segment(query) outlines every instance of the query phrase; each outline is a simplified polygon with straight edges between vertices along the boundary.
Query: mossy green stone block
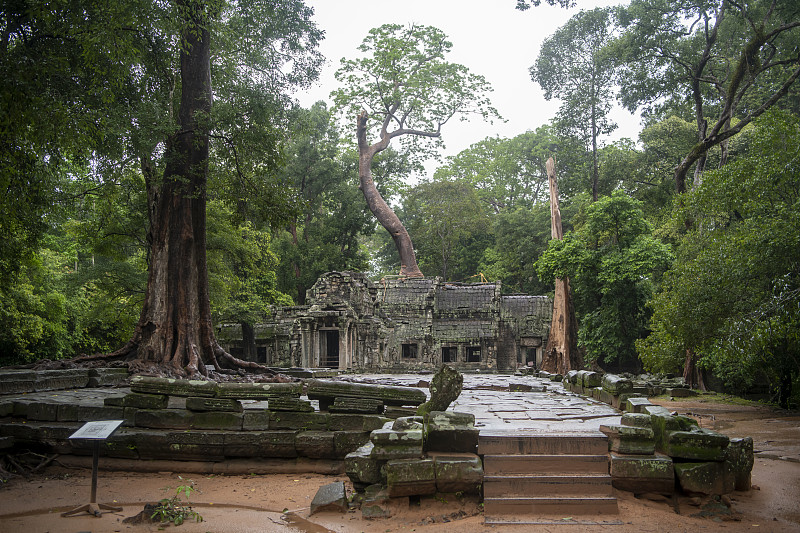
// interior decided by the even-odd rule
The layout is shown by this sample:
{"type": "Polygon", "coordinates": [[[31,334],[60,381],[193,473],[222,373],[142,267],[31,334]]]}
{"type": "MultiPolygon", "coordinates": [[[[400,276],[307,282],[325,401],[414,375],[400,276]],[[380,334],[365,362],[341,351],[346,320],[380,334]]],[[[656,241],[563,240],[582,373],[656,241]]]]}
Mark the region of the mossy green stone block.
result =
{"type": "Polygon", "coordinates": [[[625,410],[630,413],[644,413],[644,406],[652,405],[650,401],[645,397],[639,397],[635,396],[633,397],[629,397],[626,402],[626,406],[625,410]]]}
{"type": "Polygon", "coordinates": [[[303,412],[314,412],[314,408],[310,401],[288,396],[279,396],[268,399],[268,407],[270,411],[280,411],[303,412]]]}
{"type": "Polygon", "coordinates": [[[593,388],[602,386],[603,374],[601,373],[590,371],[585,371],[582,377],[580,384],[585,388],[593,388]]]}
{"type": "Polygon", "coordinates": [[[602,385],[603,389],[612,395],[617,396],[623,393],[628,393],[632,392],[633,384],[629,379],[613,374],[604,374],[602,381],[602,385]]]}
{"type": "Polygon", "coordinates": [[[296,434],[295,441],[295,447],[299,456],[313,458],[335,458],[336,456],[334,440],[335,436],[333,432],[325,431],[302,431],[296,434]]]}
{"type": "Polygon", "coordinates": [[[435,466],[433,460],[429,458],[417,458],[413,459],[391,460],[386,463],[387,490],[390,497],[401,497],[415,495],[435,494],[436,490],[435,466]]]}
{"type": "Polygon", "coordinates": [[[353,483],[370,484],[376,484],[381,483],[382,479],[381,472],[381,467],[383,463],[374,459],[371,454],[374,446],[371,442],[367,442],[356,450],[346,455],[345,460],[345,469],[348,476],[353,483]]]}
{"type": "Polygon", "coordinates": [[[470,493],[480,493],[484,473],[481,458],[475,454],[463,453],[456,454],[431,452],[428,457],[434,460],[437,492],[453,493],[457,492],[470,493]]]}
{"type": "Polygon", "coordinates": [[[723,461],[725,457],[725,449],[729,443],[729,437],[707,430],[696,430],[694,431],[673,431],[668,433],[666,441],[665,452],[673,458],[706,461],[723,461]]]}
{"type": "Polygon", "coordinates": [[[426,401],[426,394],[421,389],[406,387],[385,386],[381,385],[346,383],[346,382],[311,379],[306,381],[308,399],[333,402],[338,397],[342,397],[380,399],[387,405],[403,406],[408,405],[418,406],[426,401]]]}
{"type": "Polygon", "coordinates": [[[724,462],[711,461],[713,462],[674,463],[674,468],[677,479],[683,491],[689,493],[716,494],[721,495],[735,491],[735,478],[730,472],[726,472],[726,467],[724,462]]]}
{"type": "Polygon", "coordinates": [[[672,493],[674,489],[674,471],[672,459],[668,456],[660,454],[649,455],[622,455],[615,453],[610,453],[610,471],[612,479],[612,485],[616,488],[637,493],[653,492],[658,493],[672,493]]]}
{"type": "Polygon", "coordinates": [[[754,450],[752,437],[746,437],[744,438],[736,438],[730,439],[729,445],[726,449],[725,457],[725,461],[734,477],[735,489],[739,491],[746,491],[751,489],[751,475],[754,462],[754,450]]]}
{"type": "Polygon", "coordinates": [[[638,427],[619,425],[601,425],[599,429],[603,433],[608,437],[609,451],[625,454],[646,455],[652,455],[655,450],[653,435],[653,430],[648,427],[638,427]]]}
{"type": "Polygon", "coordinates": [[[144,409],[167,409],[169,402],[169,396],[162,394],[146,394],[133,392],[122,396],[113,396],[104,398],[104,405],[108,406],[125,407],[130,407],[144,409]]]}
{"type": "Polygon", "coordinates": [[[474,453],[477,451],[479,429],[474,427],[475,417],[470,413],[461,413],[446,411],[433,411],[425,418],[424,450],[429,451],[474,453]]]}
{"type": "Polygon", "coordinates": [[[285,411],[270,411],[270,429],[310,430],[329,430],[329,425],[330,415],[326,413],[305,413],[285,411]]]}
{"type": "Polygon", "coordinates": [[[629,412],[622,415],[621,420],[621,425],[626,426],[645,428],[652,428],[652,423],[650,415],[642,413],[635,413],[629,412]]]}

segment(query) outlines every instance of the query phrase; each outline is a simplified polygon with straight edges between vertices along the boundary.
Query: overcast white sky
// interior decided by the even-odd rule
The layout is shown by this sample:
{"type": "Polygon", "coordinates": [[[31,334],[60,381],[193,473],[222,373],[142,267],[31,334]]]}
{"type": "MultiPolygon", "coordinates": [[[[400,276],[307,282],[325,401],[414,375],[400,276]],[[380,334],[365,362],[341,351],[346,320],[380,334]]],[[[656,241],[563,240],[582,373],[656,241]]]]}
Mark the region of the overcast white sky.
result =
{"type": "MultiPolygon", "coordinates": [[[[531,81],[528,69],[536,60],[541,43],[580,9],[620,4],[623,0],[578,0],[578,7],[570,10],[543,5],[522,12],[515,9],[516,0],[306,0],[306,4],[314,7],[316,24],[327,34],[320,48],[327,61],[318,84],[310,90],[297,95],[302,105],[307,108],[319,99],[331,103],[329,95],[337,83],[333,75],[343,57],[354,58],[359,54],[357,48],[370,29],[388,23],[428,25],[438,27],[448,36],[453,45],[449,60],[466,66],[474,73],[483,75],[493,86],[492,103],[508,122],[491,124],[478,120],[467,122],[451,122],[443,128],[442,135],[446,148],[443,155],[452,155],[489,136],[511,137],[549,122],[561,104],[557,100],[545,101],[538,85],[531,81]]],[[[613,117],[619,126],[610,139],[628,137],[636,140],[639,132],[639,119],[620,109],[615,109],[613,117]]]]}

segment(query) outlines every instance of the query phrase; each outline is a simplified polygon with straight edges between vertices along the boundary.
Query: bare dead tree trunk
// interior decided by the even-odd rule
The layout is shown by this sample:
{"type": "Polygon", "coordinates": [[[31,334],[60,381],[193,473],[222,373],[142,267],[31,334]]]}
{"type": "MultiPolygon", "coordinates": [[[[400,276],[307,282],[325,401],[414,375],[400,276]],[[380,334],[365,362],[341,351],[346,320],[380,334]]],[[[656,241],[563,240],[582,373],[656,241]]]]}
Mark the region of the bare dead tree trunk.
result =
{"type": "MultiPolygon", "coordinates": [[[[570,370],[582,368],[582,358],[577,345],[577,322],[573,306],[568,278],[555,280],[555,291],[553,307],[553,313],[549,335],[543,358],[542,369],[549,372],[564,374],[570,370]]],[[[550,187],[551,223],[551,238],[559,240],[563,239],[563,235],[554,160],[550,158],[546,161],[546,166],[550,187]]]]}
{"type": "Polygon", "coordinates": [[[379,222],[390,234],[398,251],[401,263],[400,275],[411,277],[419,277],[423,276],[417,264],[415,253],[411,239],[405,227],[394,212],[381,196],[374,183],[371,170],[372,161],[375,155],[388,147],[390,139],[385,136],[375,144],[369,145],[366,138],[368,117],[365,111],[357,117],[357,135],[359,151],[359,171],[360,187],[369,208],[379,222]]]}

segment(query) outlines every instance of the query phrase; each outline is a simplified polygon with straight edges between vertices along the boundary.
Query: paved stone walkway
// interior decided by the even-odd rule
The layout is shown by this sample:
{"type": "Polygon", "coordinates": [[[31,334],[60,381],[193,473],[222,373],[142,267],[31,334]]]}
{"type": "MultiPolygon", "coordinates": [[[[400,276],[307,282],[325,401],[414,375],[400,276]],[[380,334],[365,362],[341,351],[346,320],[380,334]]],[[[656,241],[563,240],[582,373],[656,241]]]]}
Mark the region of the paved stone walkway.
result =
{"type": "MultiPolygon", "coordinates": [[[[621,414],[607,404],[583,397],[565,390],[560,383],[534,377],[494,374],[465,374],[463,392],[450,408],[459,411],[470,412],[476,416],[476,424],[482,431],[543,432],[581,433],[598,431],[601,424],[619,424],[621,414]],[[518,389],[530,387],[530,392],[509,392],[510,385],[518,389]]],[[[433,376],[414,374],[368,374],[344,377],[352,381],[390,385],[415,385],[422,380],[427,381],[433,376]]]]}

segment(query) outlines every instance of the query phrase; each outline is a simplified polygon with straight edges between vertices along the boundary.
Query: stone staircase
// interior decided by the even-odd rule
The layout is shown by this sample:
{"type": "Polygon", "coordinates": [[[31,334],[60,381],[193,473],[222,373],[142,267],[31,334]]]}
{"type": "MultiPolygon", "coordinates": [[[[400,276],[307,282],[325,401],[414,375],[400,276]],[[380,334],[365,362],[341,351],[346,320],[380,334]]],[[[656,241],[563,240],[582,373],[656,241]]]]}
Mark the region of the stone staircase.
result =
{"type": "Polygon", "coordinates": [[[482,433],[479,438],[478,454],[484,456],[484,515],[486,524],[519,524],[594,521],[604,516],[618,513],[617,501],[613,493],[609,471],[607,438],[602,433],[554,434],[482,433]]]}

